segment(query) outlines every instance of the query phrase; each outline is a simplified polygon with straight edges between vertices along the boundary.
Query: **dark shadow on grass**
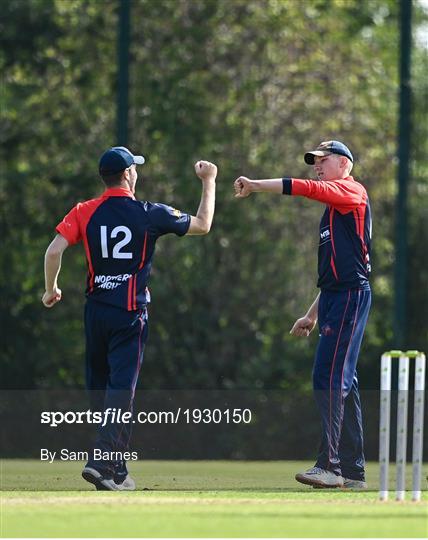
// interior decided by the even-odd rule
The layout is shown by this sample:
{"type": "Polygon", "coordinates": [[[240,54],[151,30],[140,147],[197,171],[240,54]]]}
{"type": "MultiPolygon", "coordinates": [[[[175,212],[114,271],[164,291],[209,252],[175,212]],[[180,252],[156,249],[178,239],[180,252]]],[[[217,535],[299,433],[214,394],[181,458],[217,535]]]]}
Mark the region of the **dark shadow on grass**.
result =
{"type": "MultiPolygon", "coordinates": [[[[175,486],[155,487],[144,486],[136,488],[135,492],[146,493],[144,492],[156,493],[171,492],[178,493],[185,492],[199,494],[212,492],[215,493],[226,493],[230,492],[247,494],[252,493],[268,494],[271,493],[304,493],[313,497],[322,497],[327,494],[338,494],[349,495],[378,493],[377,489],[356,490],[334,489],[314,489],[307,487],[262,487],[242,487],[238,488],[234,487],[208,487],[204,488],[198,487],[175,486]]],[[[21,486],[17,487],[3,485],[0,492],[23,492],[27,493],[50,492],[91,492],[96,493],[97,491],[89,487],[56,487],[50,486],[37,489],[33,487],[26,488],[21,486]]],[[[391,489],[390,495],[390,499],[393,503],[395,499],[395,492],[391,489]]],[[[407,492],[406,500],[411,500],[411,491],[407,492]]],[[[128,492],[118,492],[122,494],[128,492]]],[[[423,490],[422,493],[428,492],[423,490]]],[[[102,494],[106,492],[99,492],[102,494]]]]}

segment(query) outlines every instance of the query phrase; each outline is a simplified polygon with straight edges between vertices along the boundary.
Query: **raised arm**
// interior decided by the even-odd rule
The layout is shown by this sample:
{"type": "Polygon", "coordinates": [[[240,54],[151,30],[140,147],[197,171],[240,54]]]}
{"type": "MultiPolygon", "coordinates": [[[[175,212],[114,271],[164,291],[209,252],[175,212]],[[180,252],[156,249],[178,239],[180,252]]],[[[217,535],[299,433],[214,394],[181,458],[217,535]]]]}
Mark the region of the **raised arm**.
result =
{"type": "Polygon", "coordinates": [[[205,161],[198,161],[195,165],[195,172],[202,182],[202,190],[201,199],[196,216],[191,216],[189,229],[188,230],[187,235],[202,235],[207,234],[210,230],[213,218],[215,206],[215,192],[217,171],[217,167],[212,163],[205,161]]]}
{"type": "Polygon", "coordinates": [[[65,250],[68,246],[68,242],[61,234],[57,234],[56,236],[47,249],[45,256],[45,292],[42,298],[42,301],[46,308],[50,308],[59,301],[61,300],[62,292],[58,287],[57,280],[60,271],[62,255],[65,250]]]}

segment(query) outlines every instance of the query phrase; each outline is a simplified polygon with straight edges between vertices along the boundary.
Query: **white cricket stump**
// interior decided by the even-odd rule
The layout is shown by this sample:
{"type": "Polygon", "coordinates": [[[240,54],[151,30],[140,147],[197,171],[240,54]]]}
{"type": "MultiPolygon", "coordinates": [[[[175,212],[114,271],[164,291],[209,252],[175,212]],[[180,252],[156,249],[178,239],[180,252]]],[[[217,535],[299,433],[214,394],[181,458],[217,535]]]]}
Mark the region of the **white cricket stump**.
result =
{"type": "Polygon", "coordinates": [[[421,352],[416,358],[415,363],[415,386],[414,409],[413,435],[412,458],[413,467],[412,470],[412,485],[413,487],[412,500],[417,502],[421,500],[421,483],[423,459],[423,432],[424,410],[425,377],[426,363],[426,356],[421,352]]]}
{"type": "Polygon", "coordinates": [[[390,413],[391,391],[391,354],[384,353],[381,359],[381,375],[380,416],[379,449],[380,477],[380,490],[379,494],[380,500],[384,501],[388,500],[389,490],[389,458],[390,436],[390,413]]]}
{"type": "Polygon", "coordinates": [[[401,501],[405,499],[406,461],[407,439],[408,407],[409,375],[409,358],[404,354],[399,357],[398,390],[397,417],[396,461],[396,500],[401,501]]]}
{"type": "Polygon", "coordinates": [[[414,409],[412,451],[412,500],[417,502],[421,500],[421,485],[423,458],[423,437],[425,380],[426,362],[425,354],[417,351],[410,351],[404,352],[395,350],[383,353],[381,359],[380,396],[379,454],[380,474],[380,482],[379,499],[386,502],[389,497],[389,467],[390,435],[391,395],[392,360],[398,358],[398,390],[397,413],[396,464],[396,501],[405,501],[406,489],[406,464],[409,382],[410,360],[415,360],[414,394],[414,409]]]}

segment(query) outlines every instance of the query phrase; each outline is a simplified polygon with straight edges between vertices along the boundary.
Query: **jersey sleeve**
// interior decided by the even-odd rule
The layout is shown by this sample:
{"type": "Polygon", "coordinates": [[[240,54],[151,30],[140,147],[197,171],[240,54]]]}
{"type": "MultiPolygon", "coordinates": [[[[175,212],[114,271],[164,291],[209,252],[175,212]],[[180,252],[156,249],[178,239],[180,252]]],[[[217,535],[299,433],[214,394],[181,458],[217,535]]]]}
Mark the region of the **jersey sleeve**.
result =
{"type": "Polygon", "coordinates": [[[362,202],[366,192],[364,187],[359,183],[353,180],[323,181],[300,179],[285,177],[283,180],[283,193],[288,195],[301,196],[327,204],[334,207],[341,213],[347,213],[357,208],[362,202]]]}
{"type": "Polygon", "coordinates": [[[81,232],[79,225],[78,212],[78,205],[76,205],[64,218],[56,227],[56,231],[64,237],[70,245],[76,244],[82,239],[81,232]]]}
{"type": "Polygon", "coordinates": [[[159,203],[153,203],[149,209],[149,218],[153,226],[156,228],[160,235],[170,233],[174,233],[179,236],[182,236],[186,234],[190,225],[190,214],[182,213],[181,211],[167,205],[159,203]]]}

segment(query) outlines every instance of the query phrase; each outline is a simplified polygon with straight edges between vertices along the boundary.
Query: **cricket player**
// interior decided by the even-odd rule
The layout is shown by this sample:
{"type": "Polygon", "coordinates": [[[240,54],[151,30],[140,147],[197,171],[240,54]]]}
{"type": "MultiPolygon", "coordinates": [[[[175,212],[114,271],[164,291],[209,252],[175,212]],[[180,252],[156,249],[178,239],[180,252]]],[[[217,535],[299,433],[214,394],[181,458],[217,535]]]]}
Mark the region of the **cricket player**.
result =
{"type": "Polygon", "coordinates": [[[313,388],[322,419],[322,439],[315,467],[296,475],[296,481],[316,487],[329,488],[338,487],[365,488],[365,461],[363,451],[363,434],[361,409],[356,368],[358,356],[371,304],[371,294],[369,282],[370,267],[371,215],[369,199],[365,188],[350,175],[354,160],[351,152],[345,144],[334,140],[320,143],[318,147],[304,155],[305,162],[313,167],[318,180],[297,179],[289,177],[263,180],[252,180],[242,175],[234,183],[236,197],[241,198],[256,192],[268,192],[294,196],[301,196],[323,203],[326,207],[319,226],[318,281],[319,293],[305,315],[297,320],[290,331],[291,335],[307,337],[318,322],[319,338],[313,369],[313,388]]]}
{"type": "MultiPolygon", "coordinates": [[[[132,411],[134,395],[142,360],[148,329],[148,305],[151,297],[147,286],[157,239],[163,235],[174,232],[178,236],[208,234],[212,223],[215,203],[216,164],[199,160],[195,165],[195,172],[202,182],[202,194],[196,217],[163,204],[136,200],[137,165],[145,163],[144,156],[134,155],[125,147],[112,147],[103,153],[99,162],[99,173],[105,185],[105,191],[100,197],[77,204],[56,227],[57,234],[47,249],[45,257],[45,292],[41,301],[49,309],[63,298],[58,282],[62,253],[69,246],[83,241],[88,267],[85,313],[86,355],[86,384],[91,393],[91,408],[110,413],[114,411],[132,411]]],[[[130,423],[107,423],[99,427],[96,443],[81,476],[100,490],[134,490],[135,483],[128,473],[126,463],[131,432],[130,423]]]]}

